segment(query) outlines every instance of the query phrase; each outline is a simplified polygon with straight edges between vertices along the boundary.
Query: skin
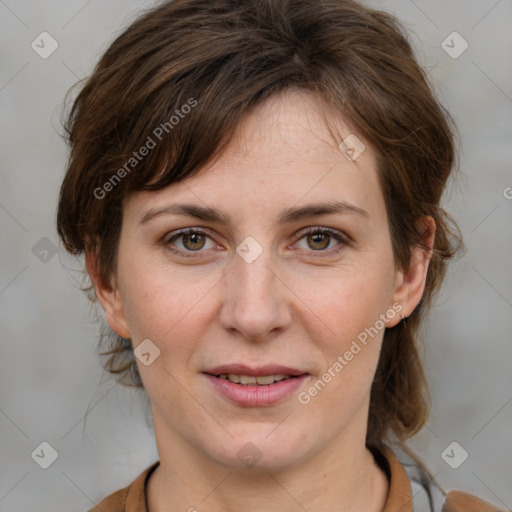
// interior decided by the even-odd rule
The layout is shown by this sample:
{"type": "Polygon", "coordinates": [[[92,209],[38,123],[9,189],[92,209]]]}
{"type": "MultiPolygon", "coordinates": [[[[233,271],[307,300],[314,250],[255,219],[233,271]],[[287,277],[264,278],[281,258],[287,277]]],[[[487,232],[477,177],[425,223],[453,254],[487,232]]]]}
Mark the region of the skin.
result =
{"type": "MultiPolygon", "coordinates": [[[[341,139],[332,139],[320,112],[322,105],[311,94],[289,90],[267,100],[245,119],[230,147],[213,163],[194,176],[158,192],[136,192],[125,201],[117,270],[108,283],[99,282],[94,257],[86,255],[89,272],[111,328],[136,346],[148,338],[160,349],[160,356],[150,365],[137,364],[151,402],[160,463],[147,484],[149,510],[270,511],[347,511],[352,510],[383,511],[389,484],[365,446],[370,390],[380,352],[384,328],[307,404],[299,403],[296,393],[273,407],[242,407],[229,402],[217,393],[202,371],[221,364],[240,362],[250,365],[278,363],[310,373],[299,392],[307,391],[350,347],[353,340],[385,313],[388,329],[400,321],[399,313],[390,318],[387,312],[398,304],[406,317],[413,311],[423,293],[430,252],[415,248],[409,270],[400,272],[394,261],[385,206],[376,171],[376,156],[370,144],[353,163],[338,149],[338,143],[353,131],[338,117],[336,123],[341,139]],[[288,223],[277,221],[281,209],[340,200],[364,210],[365,216],[349,211],[310,217],[288,223]],[[220,210],[230,217],[228,224],[175,214],[159,215],[141,224],[141,219],[149,210],[177,203],[191,203],[220,210]],[[255,239],[264,252],[249,264],[235,250],[248,235],[255,239]],[[257,464],[249,469],[236,454],[249,442],[262,454],[257,464]],[[172,238],[177,230],[190,227],[208,231],[206,239],[172,238]],[[313,237],[304,233],[306,227],[330,228],[344,237],[344,243],[329,235],[313,237]],[[171,248],[194,257],[188,258],[172,252],[171,248]]],[[[431,244],[435,228],[429,217],[427,243],[431,244]]]]}

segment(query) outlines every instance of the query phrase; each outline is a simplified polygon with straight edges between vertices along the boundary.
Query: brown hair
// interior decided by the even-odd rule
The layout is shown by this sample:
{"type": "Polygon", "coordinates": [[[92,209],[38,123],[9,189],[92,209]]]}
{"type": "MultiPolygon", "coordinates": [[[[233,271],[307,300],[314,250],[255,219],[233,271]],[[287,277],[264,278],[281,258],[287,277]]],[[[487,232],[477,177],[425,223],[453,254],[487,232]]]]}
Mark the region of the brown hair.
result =
{"type": "MultiPolygon", "coordinates": [[[[76,255],[91,251],[97,258],[99,278],[105,281],[115,271],[124,200],[132,191],[163,189],[189,176],[221,154],[245,115],[268,97],[291,87],[315,93],[331,111],[340,113],[377,151],[379,176],[386,203],[396,266],[407,269],[413,247],[424,244],[417,222],[430,215],[436,222],[435,241],[423,299],[408,319],[385,332],[381,356],[372,388],[367,439],[368,445],[386,440],[392,432],[402,442],[425,423],[428,413],[428,390],[417,348],[419,326],[444,276],[446,264],[460,239],[439,202],[454,163],[455,156],[452,119],[436,99],[424,71],[416,61],[404,28],[390,15],[349,0],[176,0],[164,3],[141,16],[112,43],[74,101],[66,126],[70,151],[68,169],[62,185],[57,218],[58,232],[67,250],[76,255]],[[139,160],[138,151],[152,143],[156,144],[139,160]]],[[[105,368],[124,384],[142,387],[130,342],[111,333],[100,338],[105,368]]]]}

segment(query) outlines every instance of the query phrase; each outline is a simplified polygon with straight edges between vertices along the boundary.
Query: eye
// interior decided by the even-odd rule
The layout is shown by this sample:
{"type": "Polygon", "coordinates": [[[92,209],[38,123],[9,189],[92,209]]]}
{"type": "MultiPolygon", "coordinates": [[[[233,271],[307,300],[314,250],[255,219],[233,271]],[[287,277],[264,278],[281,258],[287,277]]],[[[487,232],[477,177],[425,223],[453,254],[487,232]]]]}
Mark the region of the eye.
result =
{"type": "Polygon", "coordinates": [[[205,252],[201,249],[206,249],[206,250],[215,248],[217,245],[210,237],[208,233],[202,230],[195,228],[186,228],[188,229],[183,229],[166,239],[165,243],[172,251],[180,254],[186,257],[193,257],[193,254],[188,254],[186,253],[200,252],[205,252]]]}
{"type": "Polygon", "coordinates": [[[343,235],[343,234],[328,228],[313,227],[302,233],[302,234],[296,243],[300,245],[301,240],[305,240],[306,245],[298,248],[302,250],[312,250],[313,252],[332,253],[339,252],[348,242],[347,236],[343,235]],[[337,241],[333,248],[332,242],[337,241]]]}

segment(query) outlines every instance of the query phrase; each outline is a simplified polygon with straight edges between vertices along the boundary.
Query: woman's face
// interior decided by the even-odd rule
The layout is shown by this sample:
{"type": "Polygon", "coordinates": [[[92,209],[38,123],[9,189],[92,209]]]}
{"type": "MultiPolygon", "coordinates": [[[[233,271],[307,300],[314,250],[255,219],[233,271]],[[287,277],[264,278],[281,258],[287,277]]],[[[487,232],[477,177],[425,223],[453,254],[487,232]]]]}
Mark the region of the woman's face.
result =
{"type": "Polygon", "coordinates": [[[214,164],[190,178],[161,191],[136,193],[126,200],[113,292],[100,292],[110,325],[118,334],[132,339],[142,380],[152,403],[157,441],[235,469],[256,465],[266,469],[290,468],[342,443],[364,446],[370,390],[378,360],[385,326],[392,327],[413,309],[407,278],[395,268],[384,200],[377,176],[375,152],[368,146],[359,156],[349,129],[339,120],[340,131],[347,144],[340,150],[323,122],[313,95],[288,91],[267,101],[247,118],[232,145],[214,164]]]}

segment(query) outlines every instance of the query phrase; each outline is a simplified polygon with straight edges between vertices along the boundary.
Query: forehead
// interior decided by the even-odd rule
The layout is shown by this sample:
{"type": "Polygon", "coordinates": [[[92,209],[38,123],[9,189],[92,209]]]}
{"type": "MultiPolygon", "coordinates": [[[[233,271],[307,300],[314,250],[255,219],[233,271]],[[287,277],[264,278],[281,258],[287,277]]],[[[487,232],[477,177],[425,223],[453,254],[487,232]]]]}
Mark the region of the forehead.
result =
{"type": "Polygon", "coordinates": [[[158,207],[173,201],[184,200],[233,212],[235,216],[247,214],[248,210],[265,204],[269,210],[281,210],[283,205],[312,202],[346,201],[379,215],[381,197],[376,168],[376,160],[373,148],[351,129],[340,114],[333,114],[310,92],[289,90],[271,97],[248,114],[238,128],[228,147],[214,161],[183,181],[157,192],[138,192],[128,202],[127,209],[131,211],[158,207]],[[346,153],[347,145],[338,146],[344,139],[350,147],[355,144],[357,153],[346,153]],[[346,156],[357,156],[352,159],[346,156]]]}
{"type": "MultiPolygon", "coordinates": [[[[339,149],[339,143],[354,132],[340,113],[333,113],[325,103],[310,92],[292,89],[273,95],[247,115],[236,131],[231,143],[222,155],[224,165],[229,161],[267,160],[270,166],[280,166],[288,160],[291,167],[302,161],[323,163],[328,160],[337,163],[344,156],[339,149]]],[[[362,136],[358,138],[362,143],[362,136]]]]}

